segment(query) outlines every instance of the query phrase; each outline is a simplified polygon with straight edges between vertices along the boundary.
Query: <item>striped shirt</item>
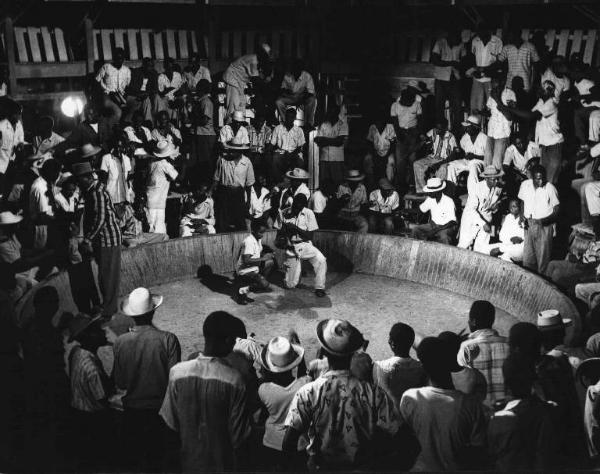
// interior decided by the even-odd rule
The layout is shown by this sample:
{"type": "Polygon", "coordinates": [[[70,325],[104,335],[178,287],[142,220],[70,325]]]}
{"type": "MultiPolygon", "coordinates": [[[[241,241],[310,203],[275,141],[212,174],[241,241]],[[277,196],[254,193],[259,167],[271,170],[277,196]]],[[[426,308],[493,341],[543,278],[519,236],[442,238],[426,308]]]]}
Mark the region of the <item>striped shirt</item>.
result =
{"type": "Polygon", "coordinates": [[[89,240],[100,245],[102,247],[112,247],[121,245],[121,233],[120,229],[112,201],[104,185],[96,180],[84,194],[85,205],[84,208],[84,237],[89,240]]]}
{"type": "Polygon", "coordinates": [[[438,159],[443,160],[447,159],[454,150],[458,147],[456,139],[452,133],[446,130],[443,135],[443,136],[433,129],[427,133],[427,137],[432,143],[432,152],[431,156],[438,159]]]}
{"type": "Polygon", "coordinates": [[[255,127],[251,125],[248,127],[248,131],[251,149],[251,151],[258,153],[263,153],[265,145],[269,144],[271,140],[272,132],[271,128],[264,123],[260,131],[257,131],[255,127]]]}
{"type": "Polygon", "coordinates": [[[526,41],[519,48],[511,44],[505,45],[498,56],[498,61],[508,61],[508,70],[506,83],[507,87],[511,87],[513,78],[517,76],[523,78],[525,90],[529,91],[532,81],[532,65],[540,60],[539,56],[535,47],[532,43],[526,41]]]}
{"type": "Polygon", "coordinates": [[[70,364],[71,407],[81,411],[92,412],[100,411],[105,408],[101,401],[107,398],[107,391],[108,377],[105,372],[101,362],[97,355],[80,347],[73,348],[69,358],[70,364]]]}
{"type": "Polygon", "coordinates": [[[481,329],[470,334],[468,339],[462,343],[457,357],[458,365],[475,368],[481,371],[486,379],[488,388],[487,395],[485,403],[489,405],[498,400],[504,399],[506,395],[502,368],[504,361],[509,353],[509,347],[507,342],[507,338],[498,335],[497,331],[492,329],[481,329]]]}
{"type": "Polygon", "coordinates": [[[102,66],[97,75],[96,79],[100,84],[105,93],[118,92],[125,95],[125,91],[131,80],[131,71],[128,66],[123,65],[118,69],[111,64],[107,63],[102,66]]]}
{"type": "Polygon", "coordinates": [[[221,157],[218,159],[213,180],[224,186],[231,187],[248,187],[253,185],[255,181],[253,166],[250,160],[246,156],[242,156],[239,160],[234,159],[228,160],[221,157]]]}

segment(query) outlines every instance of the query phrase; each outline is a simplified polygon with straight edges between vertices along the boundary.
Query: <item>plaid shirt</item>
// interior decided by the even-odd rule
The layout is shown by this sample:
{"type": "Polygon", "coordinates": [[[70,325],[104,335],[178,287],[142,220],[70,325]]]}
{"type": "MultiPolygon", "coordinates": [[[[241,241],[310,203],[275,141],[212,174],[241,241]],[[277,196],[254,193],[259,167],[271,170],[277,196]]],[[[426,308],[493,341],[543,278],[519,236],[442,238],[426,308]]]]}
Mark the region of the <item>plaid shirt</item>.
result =
{"type": "Polygon", "coordinates": [[[258,153],[263,153],[264,151],[265,145],[270,143],[271,140],[272,130],[264,123],[260,131],[257,131],[254,126],[248,126],[248,132],[250,141],[251,151],[258,153]]]}
{"type": "Polygon", "coordinates": [[[121,232],[112,201],[104,185],[96,180],[84,194],[85,203],[84,214],[84,237],[96,244],[96,243],[103,247],[112,247],[121,245],[121,232]]]}
{"type": "Polygon", "coordinates": [[[505,398],[505,388],[502,370],[503,363],[509,353],[509,347],[507,342],[507,338],[498,335],[497,331],[492,329],[481,329],[470,334],[468,339],[462,343],[457,359],[460,365],[475,368],[482,372],[486,379],[488,389],[485,403],[490,405],[494,402],[505,398]]]}

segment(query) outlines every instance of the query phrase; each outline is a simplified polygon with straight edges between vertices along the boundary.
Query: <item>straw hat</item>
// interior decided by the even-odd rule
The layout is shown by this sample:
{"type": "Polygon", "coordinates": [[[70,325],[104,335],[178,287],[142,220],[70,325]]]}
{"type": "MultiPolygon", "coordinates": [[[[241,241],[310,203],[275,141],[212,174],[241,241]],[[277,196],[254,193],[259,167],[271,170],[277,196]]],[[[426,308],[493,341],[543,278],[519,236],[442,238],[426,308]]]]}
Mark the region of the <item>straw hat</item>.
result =
{"type": "Polygon", "coordinates": [[[480,175],[483,178],[495,178],[500,177],[504,175],[504,171],[500,170],[493,165],[488,165],[480,175]]]}
{"type": "Polygon", "coordinates": [[[101,147],[95,146],[90,143],[87,143],[82,146],[80,150],[82,159],[93,157],[102,151],[101,147]]]}
{"type": "Polygon", "coordinates": [[[93,323],[101,318],[101,315],[97,315],[96,317],[91,317],[85,314],[81,313],[71,319],[68,329],[69,335],[68,342],[71,342],[76,339],[76,337],[82,333],[93,324],[93,323]]]}
{"type": "Polygon", "coordinates": [[[559,311],[554,309],[540,311],[537,316],[537,326],[540,331],[552,330],[562,328],[571,324],[573,320],[566,318],[562,318],[559,311]]]}
{"type": "Polygon", "coordinates": [[[246,122],[246,118],[245,113],[243,110],[237,110],[235,111],[234,112],[232,118],[233,121],[238,122],[246,122]]]}
{"type": "Polygon", "coordinates": [[[157,143],[153,152],[153,156],[160,158],[164,158],[169,157],[176,153],[177,149],[169,142],[166,140],[161,140],[157,142],[157,143]]]}
{"type": "Polygon", "coordinates": [[[379,180],[378,185],[381,190],[393,190],[395,189],[388,179],[384,178],[383,178],[379,180]]]}
{"type": "Polygon", "coordinates": [[[363,174],[358,170],[353,169],[347,171],[345,179],[349,181],[362,181],[364,178],[364,174],[363,174]]]}
{"type": "Polygon", "coordinates": [[[23,216],[17,215],[9,211],[5,211],[0,213],[0,225],[6,226],[11,225],[17,224],[23,220],[23,216]]]}
{"type": "Polygon", "coordinates": [[[359,330],[347,321],[336,319],[328,319],[319,322],[317,326],[317,337],[322,347],[328,352],[334,355],[341,356],[347,356],[352,354],[361,348],[365,340],[359,330]]]}
{"type": "Polygon", "coordinates": [[[412,79],[408,81],[407,87],[410,87],[416,89],[420,91],[420,87],[418,81],[414,79],[412,79]]]}
{"type": "Polygon", "coordinates": [[[432,193],[437,192],[443,190],[446,186],[446,182],[437,177],[433,177],[428,179],[426,184],[423,188],[423,192],[428,193],[432,193]]]}
{"type": "Polygon", "coordinates": [[[300,168],[294,168],[293,170],[286,172],[286,176],[291,179],[303,180],[307,180],[310,178],[310,174],[306,171],[300,168]]]}
{"type": "Polygon", "coordinates": [[[274,373],[280,373],[288,371],[299,365],[304,355],[304,349],[299,344],[291,344],[287,338],[283,337],[276,337],[271,339],[268,345],[263,348],[261,355],[261,362],[264,368],[274,373]]]}
{"type": "Polygon", "coordinates": [[[477,126],[475,127],[481,128],[481,117],[476,115],[469,115],[465,122],[462,122],[462,125],[466,127],[472,125],[477,126]]]}
{"type": "Polygon", "coordinates": [[[80,163],[74,163],[72,166],[72,174],[76,177],[82,176],[85,175],[92,174],[94,171],[90,163],[88,162],[82,162],[80,163]]]}
{"type": "Polygon", "coordinates": [[[145,315],[157,309],[163,303],[163,296],[150,293],[148,289],[143,287],[139,287],[132,291],[129,295],[125,297],[121,304],[121,312],[127,316],[136,317],[145,315]]]}
{"type": "Polygon", "coordinates": [[[244,151],[249,149],[250,147],[248,142],[243,141],[239,138],[236,136],[231,140],[223,144],[225,150],[233,150],[244,151]]]}

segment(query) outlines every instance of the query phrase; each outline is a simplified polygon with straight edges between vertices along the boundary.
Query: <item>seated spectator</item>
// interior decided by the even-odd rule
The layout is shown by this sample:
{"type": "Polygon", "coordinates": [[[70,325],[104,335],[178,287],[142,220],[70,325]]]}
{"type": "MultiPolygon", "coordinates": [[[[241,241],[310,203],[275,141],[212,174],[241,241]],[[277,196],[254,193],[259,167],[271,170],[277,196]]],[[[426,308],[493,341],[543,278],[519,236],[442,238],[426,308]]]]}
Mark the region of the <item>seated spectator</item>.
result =
{"type": "Polygon", "coordinates": [[[586,390],[586,394],[584,408],[584,423],[588,452],[593,461],[597,459],[600,452],[600,439],[598,438],[600,426],[600,418],[598,410],[600,387],[600,378],[598,375],[598,358],[594,357],[583,362],[578,368],[576,374],[576,378],[582,383],[586,390]]]}
{"type": "Polygon", "coordinates": [[[509,203],[509,213],[504,216],[499,235],[500,242],[495,244],[491,244],[489,248],[489,252],[491,256],[498,257],[509,262],[521,262],[523,255],[525,226],[526,222],[521,210],[520,201],[517,199],[511,199],[509,203]]]}
{"type": "Polygon", "coordinates": [[[125,56],[125,52],[123,48],[118,47],[113,50],[112,63],[105,63],[101,68],[96,76],[96,80],[100,85],[103,91],[103,106],[112,114],[109,118],[111,126],[119,123],[123,110],[126,105],[126,91],[131,81],[131,71],[128,66],[124,65],[125,56]]]}
{"type": "Polygon", "coordinates": [[[414,226],[412,230],[412,238],[420,240],[426,240],[435,241],[450,245],[453,243],[457,229],[457,223],[455,203],[449,196],[442,192],[446,187],[446,182],[436,178],[430,178],[422,191],[429,196],[420,205],[418,210],[422,213],[430,213],[430,219],[428,223],[414,226]]]}
{"type": "Polygon", "coordinates": [[[283,452],[283,442],[286,430],[285,423],[289,408],[296,393],[300,388],[312,381],[311,377],[306,376],[306,367],[304,359],[304,350],[300,344],[296,332],[291,332],[289,341],[286,337],[274,337],[263,349],[261,356],[261,363],[264,374],[264,379],[258,390],[258,394],[268,413],[268,417],[265,423],[265,433],[263,439],[263,444],[267,458],[265,464],[279,471],[295,469],[300,470],[306,465],[305,452],[308,441],[304,435],[299,438],[296,453],[283,452]],[[297,366],[297,376],[292,373],[297,366]]]}
{"type": "Polygon", "coordinates": [[[296,59],[290,72],[285,74],[281,85],[280,95],[275,102],[279,113],[280,121],[284,121],[289,106],[304,106],[305,126],[311,129],[314,127],[314,119],[316,104],[315,88],[312,76],[305,69],[304,62],[300,59],[296,59]]]}
{"type": "Polygon", "coordinates": [[[399,209],[400,203],[400,199],[398,194],[391,183],[386,178],[382,178],[379,182],[378,188],[371,192],[369,196],[369,231],[372,232],[382,231],[386,234],[392,234],[394,230],[393,214],[399,209]]]}
{"type": "Polygon", "coordinates": [[[261,220],[265,224],[268,229],[272,228],[273,220],[270,215],[272,193],[266,186],[266,178],[264,174],[258,173],[255,176],[255,182],[251,187],[249,211],[249,216],[252,221],[261,220]]]}
{"type": "Polygon", "coordinates": [[[152,121],[153,115],[153,104],[158,87],[158,75],[154,67],[154,61],[147,57],[142,59],[142,64],[131,71],[131,80],[126,89],[126,113],[124,117],[124,122],[130,122],[132,118],[132,114],[137,111],[141,111],[145,121],[152,121]]]}
{"type": "Polygon", "coordinates": [[[586,283],[597,280],[597,276],[600,269],[600,242],[592,241],[584,252],[579,255],[569,252],[564,260],[551,260],[548,264],[545,275],[558,286],[569,294],[573,294],[575,287],[578,283],[586,283]]]}
{"type": "Polygon", "coordinates": [[[62,136],[54,132],[54,119],[49,116],[44,116],[39,119],[38,124],[37,134],[33,139],[33,146],[34,154],[40,156],[47,153],[54,154],[54,148],[65,140],[62,136]]]}
{"type": "Polygon", "coordinates": [[[344,153],[344,148],[348,138],[349,132],[348,124],[346,120],[341,118],[339,106],[331,106],[327,112],[323,123],[319,126],[315,142],[319,148],[319,180],[331,180],[336,186],[344,181],[345,160],[344,153]]]}
{"type": "Polygon", "coordinates": [[[279,203],[279,209],[282,210],[290,206],[291,206],[294,197],[299,194],[302,194],[306,196],[307,200],[310,200],[311,194],[306,182],[310,179],[310,174],[301,168],[295,168],[286,172],[285,177],[289,179],[290,186],[281,192],[279,203]]]}
{"type": "Polygon", "coordinates": [[[517,189],[524,180],[529,179],[529,169],[541,157],[539,147],[535,142],[531,141],[520,135],[513,135],[512,139],[513,143],[508,147],[504,155],[503,168],[507,176],[512,182],[511,184],[516,185],[517,189]]]}
{"type": "Polygon", "coordinates": [[[273,131],[266,122],[266,117],[262,114],[258,113],[254,118],[251,118],[248,128],[248,132],[250,141],[250,157],[253,164],[256,167],[262,168],[263,172],[268,172],[266,159],[265,155],[266,149],[271,142],[271,139],[273,131]]]}
{"type": "Polygon", "coordinates": [[[124,133],[126,134],[129,144],[134,150],[134,156],[143,156],[151,153],[156,142],[152,137],[150,130],[144,125],[144,117],[141,111],[133,112],[132,119],[132,124],[124,128],[124,133]]]}
{"type": "Polygon", "coordinates": [[[174,147],[179,148],[182,144],[182,134],[172,123],[167,112],[166,111],[162,111],[156,114],[156,126],[151,133],[152,139],[156,142],[163,140],[165,140],[172,144],[174,147]]]}
{"type": "Polygon", "coordinates": [[[366,139],[369,143],[369,149],[364,159],[364,169],[369,189],[373,189],[378,181],[384,177],[393,182],[394,176],[395,162],[394,155],[396,144],[396,136],[393,125],[386,120],[386,116],[382,111],[378,113],[377,118],[374,123],[370,126],[366,139]]]}
{"type": "Polygon", "coordinates": [[[194,53],[190,58],[189,65],[185,69],[183,75],[184,79],[190,90],[195,90],[197,85],[201,80],[205,80],[209,83],[212,82],[210,70],[206,66],[202,65],[202,62],[206,62],[206,58],[203,58],[200,53],[194,53]]]}
{"type": "Polygon", "coordinates": [[[427,385],[427,377],[420,362],[410,357],[410,350],[414,343],[415,339],[415,333],[412,327],[403,323],[395,323],[390,330],[388,343],[394,355],[394,356],[388,359],[374,362],[372,378],[375,385],[381,387],[394,402],[398,406],[405,391],[411,388],[421,387],[427,385]]]}
{"type": "Polygon", "coordinates": [[[290,107],[285,113],[283,122],[275,127],[271,136],[271,145],[273,150],[271,174],[273,182],[278,182],[283,174],[294,168],[302,168],[304,164],[302,149],[305,144],[305,139],[303,130],[295,124],[296,114],[296,110],[290,107]]]}
{"type": "Polygon", "coordinates": [[[430,177],[437,177],[445,181],[447,174],[447,163],[451,162],[455,157],[455,153],[458,147],[454,136],[448,129],[448,121],[444,118],[438,118],[435,123],[435,127],[428,132],[426,136],[426,144],[430,149],[430,153],[425,157],[416,160],[413,164],[415,183],[415,189],[417,193],[422,193],[426,182],[430,177]]]}
{"type": "Polygon", "coordinates": [[[318,189],[314,191],[309,202],[309,207],[314,213],[320,229],[325,229],[332,228],[333,223],[332,221],[337,212],[337,200],[335,196],[336,188],[331,180],[324,180],[318,189]]]}
{"type": "Polygon", "coordinates": [[[478,177],[479,173],[484,167],[484,160],[487,147],[487,135],[481,131],[481,116],[470,115],[463,124],[465,128],[465,133],[460,141],[460,146],[464,154],[464,158],[451,161],[448,165],[447,170],[447,179],[457,185],[459,175],[465,171],[469,172],[467,187],[469,191],[479,181],[478,177]]]}
{"type": "Polygon", "coordinates": [[[421,447],[417,460],[412,469],[416,471],[456,471],[462,469],[482,467],[484,458],[486,421],[482,404],[475,397],[467,395],[455,389],[452,382],[451,371],[453,364],[449,346],[439,339],[429,337],[422,340],[417,349],[417,355],[429,379],[429,386],[407,390],[402,397],[400,404],[400,413],[403,419],[414,432],[421,447]]]}
{"type": "Polygon", "coordinates": [[[171,58],[165,58],[163,62],[163,73],[159,74],[157,81],[157,93],[155,96],[154,109],[155,113],[166,111],[169,117],[173,119],[177,118],[178,111],[183,104],[180,98],[181,94],[180,90],[184,84],[183,78],[180,72],[176,70],[178,67],[171,58]]]}
{"type": "Polygon", "coordinates": [[[418,144],[420,126],[420,122],[422,114],[421,97],[417,92],[419,87],[417,81],[410,81],[409,86],[403,89],[397,100],[392,104],[390,112],[397,138],[396,146],[395,181],[399,186],[408,184],[412,174],[412,165],[415,161],[418,144]]]}
{"type": "Polygon", "coordinates": [[[340,201],[341,205],[336,217],[339,225],[342,229],[355,231],[359,233],[367,233],[369,225],[367,219],[363,216],[364,208],[368,203],[366,188],[362,182],[365,176],[357,170],[348,170],[345,177],[345,182],[339,184],[336,194],[336,198],[340,201]]]}
{"type": "Polygon", "coordinates": [[[186,211],[180,222],[180,237],[190,237],[194,235],[208,234],[212,234],[216,233],[215,227],[214,202],[207,194],[208,186],[202,185],[194,199],[189,201],[186,211]]]}
{"type": "MultiPolygon", "coordinates": [[[[64,153],[70,149],[79,149],[86,144],[90,144],[108,149],[108,145],[113,133],[110,122],[104,117],[100,116],[96,107],[93,103],[87,103],[83,109],[84,120],[75,126],[65,141],[55,146],[55,153],[64,153]]],[[[143,121],[143,114],[140,119],[143,121]]]]}
{"type": "Polygon", "coordinates": [[[249,137],[245,115],[243,111],[234,111],[231,124],[224,124],[219,133],[219,141],[223,146],[233,140],[237,143],[250,145],[249,137]]]}

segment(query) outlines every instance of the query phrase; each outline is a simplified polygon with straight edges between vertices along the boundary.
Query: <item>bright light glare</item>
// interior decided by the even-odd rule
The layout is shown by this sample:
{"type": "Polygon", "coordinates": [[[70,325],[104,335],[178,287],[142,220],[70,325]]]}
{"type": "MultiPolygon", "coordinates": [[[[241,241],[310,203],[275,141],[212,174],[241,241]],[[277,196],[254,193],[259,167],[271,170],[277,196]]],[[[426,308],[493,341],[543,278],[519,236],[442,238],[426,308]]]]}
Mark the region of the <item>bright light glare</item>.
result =
{"type": "Polygon", "coordinates": [[[70,118],[78,116],[83,112],[84,105],[83,101],[80,97],[68,96],[62,101],[61,106],[61,110],[64,115],[70,118]]]}

